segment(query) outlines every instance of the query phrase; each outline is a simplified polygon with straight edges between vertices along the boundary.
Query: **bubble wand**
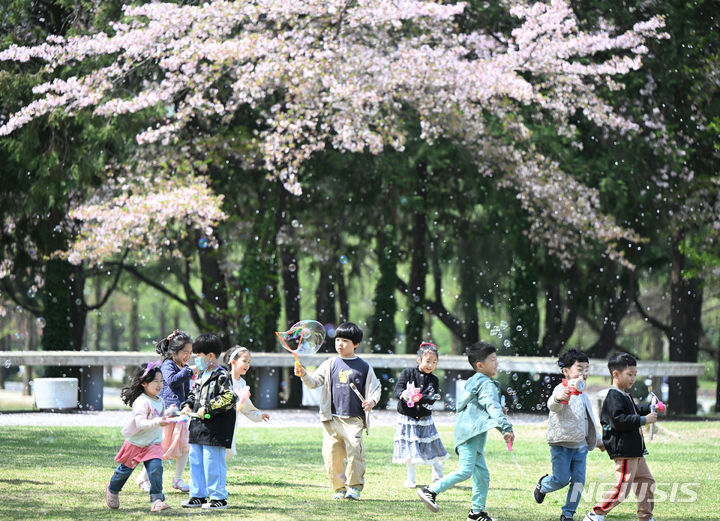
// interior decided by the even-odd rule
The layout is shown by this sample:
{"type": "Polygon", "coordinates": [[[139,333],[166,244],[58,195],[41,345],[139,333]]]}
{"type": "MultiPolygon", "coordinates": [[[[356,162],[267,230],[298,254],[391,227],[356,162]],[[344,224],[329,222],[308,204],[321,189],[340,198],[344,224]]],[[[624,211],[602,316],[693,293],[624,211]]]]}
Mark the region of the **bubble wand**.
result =
{"type": "MultiPolygon", "coordinates": [[[[657,411],[664,412],[666,408],[664,403],[650,390],[651,399],[650,406],[650,411],[653,412],[657,411]]],[[[655,423],[650,424],[650,440],[654,440],[655,428],[655,423]]]]}
{"type": "MultiPolygon", "coordinates": [[[[355,385],[354,382],[350,382],[349,385],[356,395],[361,401],[361,404],[365,402],[365,398],[363,396],[359,391],[355,385]]],[[[365,418],[366,434],[370,435],[369,434],[369,411],[365,411],[365,418]]]]}
{"type": "MultiPolygon", "coordinates": [[[[512,442],[508,441],[506,443],[507,449],[511,454],[511,456],[516,466],[522,475],[526,475],[519,464],[514,454],[512,442]]],[[[504,395],[501,395],[500,400],[503,411],[505,408],[506,400],[504,395]]]]}

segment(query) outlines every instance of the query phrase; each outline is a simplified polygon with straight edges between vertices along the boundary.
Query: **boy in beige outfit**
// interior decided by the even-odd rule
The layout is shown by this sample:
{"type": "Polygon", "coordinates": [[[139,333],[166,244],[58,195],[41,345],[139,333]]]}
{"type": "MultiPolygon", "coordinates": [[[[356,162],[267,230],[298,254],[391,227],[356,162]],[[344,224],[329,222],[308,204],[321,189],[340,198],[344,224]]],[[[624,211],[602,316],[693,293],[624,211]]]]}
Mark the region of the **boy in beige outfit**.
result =
{"type": "Polygon", "coordinates": [[[604,450],[600,435],[595,423],[595,417],[589,397],[583,392],[589,371],[589,359],[583,352],[576,349],[570,349],[560,355],[558,362],[564,377],[563,382],[556,387],[548,401],[549,415],[546,438],[550,448],[552,467],[552,475],[545,475],[540,478],[532,493],[536,503],[542,503],[546,494],[561,489],[570,484],[565,503],[561,510],[560,521],[572,521],[583,492],[585,480],[587,453],[595,447],[604,450]]]}
{"type": "Polygon", "coordinates": [[[309,388],[323,387],[321,395],[319,412],[323,428],[323,457],[331,485],[335,492],[333,499],[348,499],[359,500],[364,484],[365,461],[362,434],[363,429],[369,432],[369,412],[379,401],[381,393],[381,385],[370,365],[356,355],[355,351],[363,337],[363,331],[356,325],[347,321],[336,328],[335,348],[339,356],[324,361],[310,376],[301,365],[294,373],[301,377],[305,385],[309,388]]]}

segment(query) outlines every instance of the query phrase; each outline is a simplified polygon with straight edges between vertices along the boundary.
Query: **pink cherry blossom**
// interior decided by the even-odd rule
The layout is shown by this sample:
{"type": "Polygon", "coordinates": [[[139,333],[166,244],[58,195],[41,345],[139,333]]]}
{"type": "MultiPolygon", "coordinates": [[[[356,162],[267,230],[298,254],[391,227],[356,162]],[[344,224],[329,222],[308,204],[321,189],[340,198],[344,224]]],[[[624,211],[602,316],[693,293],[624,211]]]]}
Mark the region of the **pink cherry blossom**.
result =
{"type": "MultiPolygon", "coordinates": [[[[34,88],[38,98],[11,115],[0,127],[0,135],[7,135],[34,119],[59,109],[71,114],[88,108],[100,116],[113,117],[154,107],[168,108],[166,118],[151,120],[137,138],[139,144],[177,145],[192,120],[229,122],[240,106],[246,105],[258,112],[262,129],[253,138],[267,170],[293,194],[301,194],[300,168],[311,155],[330,146],[341,151],[381,153],[388,147],[402,151],[406,140],[404,120],[409,107],[421,118],[422,138],[431,141],[442,135],[451,138],[474,155],[480,175],[490,175],[515,192],[534,221],[529,233],[568,263],[578,239],[607,242],[612,255],[619,256],[612,241],[639,239],[631,230],[620,228],[600,212],[597,193],[562,171],[551,158],[542,157],[532,146],[532,133],[522,113],[556,127],[559,133],[572,139],[577,132],[571,121],[578,112],[600,127],[628,134],[640,127],[617,112],[598,95],[598,86],[622,87],[615,79],[641,67],[647,39],[663,37],[661,17],[648,20],[621,34],[606,26],[592,32],[582,30],[567,1],[507,2],[518,24],[510,34],[458,33],[454,19],[467,5],[415,0],[362,0],[350,3],[343,0],[215,0],[199,5],[180,5],[157,2],[123,7],[127,21],[113,25],[114,33],[65,38],[53,37],[35,47],[12,46],[0,53],[0,60],[45,60],[50,74],[60,64],[68,66],[96,56],[114,56],[112,65],[65,80],[55,79],[34,88]],[[154,71],[134,92],[127,94],[123,80],[132,71],[149,67],[154,71]],[[487,124],[490,119],[502,122],[502,132],[487,124]]],[[[159,211],[171,195],[158,184],[157,193],[109,199],[77,210],[72,216],[85,222],[84,234],[68,254],[72,261],[118,254],[118,242],[139,249],[171,216],[159,211]]],[[[218,222],[220,198],[213,198],[207,186],[190,177],[173,188],[181,196],[216,203],[216,212],[199,219],[205,224],[218,222]]]]}

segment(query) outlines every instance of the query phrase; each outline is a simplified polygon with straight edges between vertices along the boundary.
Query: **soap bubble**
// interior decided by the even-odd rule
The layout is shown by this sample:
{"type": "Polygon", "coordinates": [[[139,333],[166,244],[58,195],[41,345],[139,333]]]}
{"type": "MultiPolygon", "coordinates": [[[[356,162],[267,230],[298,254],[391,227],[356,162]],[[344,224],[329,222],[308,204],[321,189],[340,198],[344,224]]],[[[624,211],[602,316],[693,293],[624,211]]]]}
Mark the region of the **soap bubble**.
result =
{"type": "Polygon", "coordinates": [[[292,263],[288,265],[288,271],[291,272],[295,272],[297,268],[298,267],[294,264],[292,263]]]}
{"type": "Polygon", "coordinates": [[[310,354],[316,353],[325,341],[326,333],[325,326],[314,320],[305,320],[294,324],[287,332],[276,332],[276,333],[287,350],[297,355],[310,354]]]}
{"type": "Polygon", "coordinates": [[[345,264],[347,264],[348,260],[347,256],[343,255],[342,254],[339,258],[340,263],[344,265],[345,264]]]}
{"type": "Polygon", "coordinates": [[[209,242],[207,238],[203,237],[198,240],[198,247],[202,249],[208,248],[207,247],[209,242]]]}

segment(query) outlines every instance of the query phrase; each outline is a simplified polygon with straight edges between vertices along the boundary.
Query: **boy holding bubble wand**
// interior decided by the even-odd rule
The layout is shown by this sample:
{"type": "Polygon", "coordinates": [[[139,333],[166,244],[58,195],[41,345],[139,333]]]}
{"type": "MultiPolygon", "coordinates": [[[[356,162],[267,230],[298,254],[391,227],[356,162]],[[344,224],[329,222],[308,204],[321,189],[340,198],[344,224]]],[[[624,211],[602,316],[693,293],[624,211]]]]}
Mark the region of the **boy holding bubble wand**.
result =
{"type": "Polygon", "coordinates": [[[359,500],[364,484],[365,462],[362,435],[363,428],[369,431],[369,418],[367,414],[379,401],[381,393],[381,385],[370,365],[355,354],[363,335],[362,330],[354,323],[347,322],[337,326],[335,340],[335,348],[339,356],[324,361],[311,375],[307,373],[302,365],[294,371],[309,389],[322,387],[320,403],[320,416],[323,428],[323,460],[334,491],[333,499],[346,499],[359,500]],[[356,391],[366,399],[362,400],[356,395],[356,391]]]}

